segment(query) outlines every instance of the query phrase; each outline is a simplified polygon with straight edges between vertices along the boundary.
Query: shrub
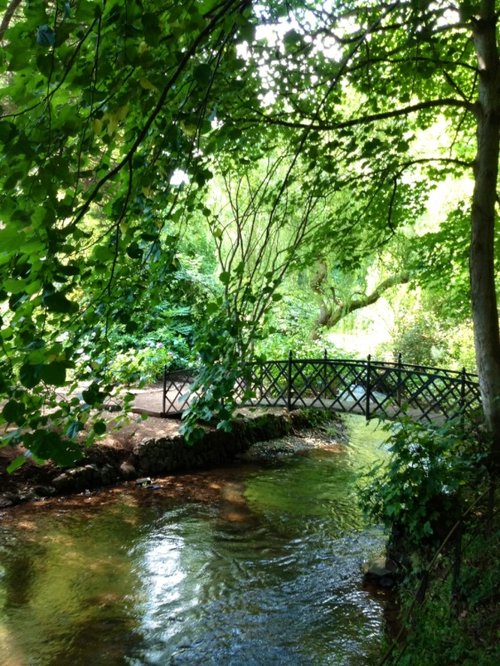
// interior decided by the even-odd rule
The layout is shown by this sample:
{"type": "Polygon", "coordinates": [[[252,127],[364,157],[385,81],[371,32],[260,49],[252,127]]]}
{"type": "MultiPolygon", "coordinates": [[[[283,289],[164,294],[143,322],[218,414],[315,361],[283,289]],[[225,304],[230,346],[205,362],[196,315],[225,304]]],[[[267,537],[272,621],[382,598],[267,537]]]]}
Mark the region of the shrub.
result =
{"type": "Polygon", "coordinates": [[[473,486],[485,474],[486,448],[480,437],[472,433],[465,433],[461,423],[457,421],[450,421],[442,425],[416,423],[405,421],[396,425],[388,442],[390,455],[388,461],[380,463],[368,472],[360,489],[360,501],[365,512],[391,529],[393,537],[402,535],[407,553],[425,554],[429,548],[437,545],[463,510],[462,503],[465,499],[461,490],[473,486]]]}
{"type": "Polygon", "coordinates": [[[126,351],[120,352],[116,355],[108,369],[113,382],[121,384],[141,384],[150,383],[158,380],[162,375],[164,367],[171,364],[173,357],[172,353],[168,350],[160,343],[152,343],[141,349],[135,349],[131,348],[126,351]]]}

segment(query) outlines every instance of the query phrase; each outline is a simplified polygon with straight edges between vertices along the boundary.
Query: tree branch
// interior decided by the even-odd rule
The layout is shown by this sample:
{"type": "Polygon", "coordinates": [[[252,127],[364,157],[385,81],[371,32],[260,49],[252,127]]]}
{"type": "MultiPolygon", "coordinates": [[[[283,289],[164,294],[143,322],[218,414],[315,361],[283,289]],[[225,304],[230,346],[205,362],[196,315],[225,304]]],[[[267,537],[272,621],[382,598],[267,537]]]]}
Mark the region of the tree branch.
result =
{"type": "Polygon", "coordinates": [[[241,1],[228,0],[220,9],[218,13],[212,17],[208,25],[201,31],[188,49],[184,53],[182,58],[177,67],[163,89],[157,102],[134,141],[122,159],[99,180],[73,219],[73,224],[76,225],[85,215],[93,202],[104,185],[115,177],[132,159],[140,145],[142,144],[154,122],[160,113],[170,92],[174,87],[183,72],[201,44],[213,32],[229,10],[244,6],[246,0],[241,1]]]}
{"type": "Polygon", "coordinates": [[[316,326],[327,327],[331,328],[336,325],[342,318],[355,311],[366,307],[373,304],[380,299],[387,290],[397,285],[410,282],[410,274],[405,272],[388,278],[380,283],[372,292],[360,298],[354,299],[347,303],[342,304],[328,312],[328,316],[325,315],[323,303],[322,311],[316,322],[316,326]]]}
{"type": "Polygon", "coordinates": [[[6,9],[0,24],[0,41],[3,40],[4,34],[8,29],[13,16],[15,12],[21,3],[22,0],[12,0],[6,9]]]}
{"type": "MultiPolygon", "coordinates": [[[[300,129],[305,129],[323,131],[335,130],[365,125],[387,119],[406,116],[420,111],[434,108],[447,107],[452,107],[465,109],[471,112],[475,112],[475,105],[466,101],[453,98],[445,98],[436,100],[428,100],[397,109],[358,117],[336,122],[332,122],[320,121],[316,123],[310,123],[298,121],[289,121],[279,118],[267,115],[260,111],[256,113],[267,123],[272,125],[300,129]]],[[[253,125],[260,121],[256,118],[248,118],[239,120],[253,125]]]]}

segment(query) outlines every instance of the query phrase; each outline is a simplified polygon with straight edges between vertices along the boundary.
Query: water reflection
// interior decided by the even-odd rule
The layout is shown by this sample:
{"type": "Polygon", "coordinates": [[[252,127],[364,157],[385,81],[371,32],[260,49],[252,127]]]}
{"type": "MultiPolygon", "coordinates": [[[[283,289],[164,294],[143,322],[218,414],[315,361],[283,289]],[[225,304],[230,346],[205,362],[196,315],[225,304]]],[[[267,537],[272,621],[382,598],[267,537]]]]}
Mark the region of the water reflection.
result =
{"type": "Polygon", "coordinates": [[[380,530],[364,528],[354,500],[354,482],[357,468],[377,450],[366,442],[368,431],[360,429],[366,443],[355,441],[348,454],[318,452],[310,456],[290,459],[263,468],[229,469],[197,477],[197,483],[215,486],[219,494],[216,502],[195,501],[180,503],[169,497],[145,491],[118,492],[109,502],[36,512],[18,511],[18,524],[0,526],[0,663],[11,666],[186,664],[193,665],[329,665],[370,663],[370,654],[380,638],[383,619],[381,603],[370,597],[359,585],[360,563],[382,543],[380,530]]]}

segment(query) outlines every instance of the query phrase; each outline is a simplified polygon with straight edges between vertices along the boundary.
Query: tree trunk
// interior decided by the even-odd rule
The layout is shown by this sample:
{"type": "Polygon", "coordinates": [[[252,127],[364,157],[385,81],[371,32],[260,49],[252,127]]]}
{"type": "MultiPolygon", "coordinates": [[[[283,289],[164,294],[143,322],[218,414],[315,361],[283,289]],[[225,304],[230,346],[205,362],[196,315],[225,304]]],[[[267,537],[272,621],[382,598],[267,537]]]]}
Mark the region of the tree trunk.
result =
{"type": "Polygon", "coordinates": [[[481,14],[474,24],[474,39],[479,68],[479,97],[477,105],[477,150],[475,164],[475,184],[472,203],[471,226],[470,271],[471,291],[476,357],[484,413],[486,424],[493,438],[492,465],[496,472],[500,468],[500,340],[494,266],[494,239],[500,134],[500,67],[496,31],[495,0],[483,0],[481,4],[481,14]]]}

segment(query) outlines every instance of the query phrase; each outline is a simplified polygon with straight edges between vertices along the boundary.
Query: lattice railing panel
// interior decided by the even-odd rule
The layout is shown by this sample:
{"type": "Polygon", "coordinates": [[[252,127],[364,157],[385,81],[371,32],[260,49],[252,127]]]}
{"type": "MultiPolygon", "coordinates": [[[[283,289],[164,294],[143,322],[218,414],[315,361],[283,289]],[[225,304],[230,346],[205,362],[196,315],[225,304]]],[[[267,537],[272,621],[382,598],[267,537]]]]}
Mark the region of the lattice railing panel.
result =
{"type": "MultiPolygon", "coordinates": [[[[417,419],[431,421],[437,418],[450,418],[460,413],[471,414],[478,411],[481,406],[479,387],[475,376],[467,373],[398,363],[329,359],[325,355],[324,359],[294,359],[250,363],[245,365],[241,378],[236,381],[233,395],[240,404],[268,406],[285,406],[291,409],[302,407],[317,407],[344,412],[362,413],[368,417],[394,418],[404,414],[417,419]]],[[[189,396],[194,374],[184,371],[166,376],[164,384],[164,414],[179,414],[189,405],[189,396]]]]}
{"type": "Polygon", "coordinates": [[[179,415],[187,408],[191,395],[191,386],[194,380],[195,371],[187,372],[185,370],[169,373],[164,376],[162,415],[179,415]]]}
{"type": "Polygon", "coordinates": [[[288,365],[286,361],[270,361],[259,364],[251,364],[250,369],[252,374],[252,378],[250,384],[250,388],[254,396],[251,402],[269,406],[276,406],[286,400],[288,383],[288,365]]]}

